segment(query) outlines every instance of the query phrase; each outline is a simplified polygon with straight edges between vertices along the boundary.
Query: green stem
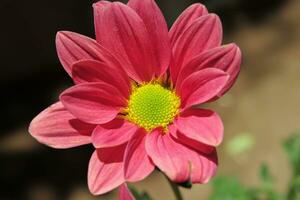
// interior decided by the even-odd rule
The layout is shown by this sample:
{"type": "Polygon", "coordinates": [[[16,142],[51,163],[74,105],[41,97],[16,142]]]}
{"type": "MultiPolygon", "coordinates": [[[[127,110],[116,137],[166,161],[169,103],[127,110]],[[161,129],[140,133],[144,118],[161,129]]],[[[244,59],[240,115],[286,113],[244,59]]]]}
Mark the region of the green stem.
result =
{"type": "Polygon", "coordinates": [[[169,183],[176,198],[176,200],[183,200],[182,194],[181,193],[177,184],[173,182],[168,178],[166,177],[169,183]]]}

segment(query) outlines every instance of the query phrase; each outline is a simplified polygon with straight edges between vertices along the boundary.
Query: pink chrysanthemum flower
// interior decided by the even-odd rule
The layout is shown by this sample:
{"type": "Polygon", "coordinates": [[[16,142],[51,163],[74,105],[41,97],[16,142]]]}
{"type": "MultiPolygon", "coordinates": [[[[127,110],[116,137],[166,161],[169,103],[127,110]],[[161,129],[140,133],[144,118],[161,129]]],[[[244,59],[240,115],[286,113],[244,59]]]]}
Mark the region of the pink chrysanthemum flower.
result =
{"type": "Polygon", "coordinates": [[[88,183],[90,191],[94,194],[103,194],[127,182],[135,182],[144,179],[157,167],[173,181],[178,183],[188,181],[195,183],[207,183],[215,173],[217,166],[217,156],[215,147],[221,143],[223,136],[223,126],[220,117],[213,111],[193,106],[218,99],[232,86],[240,70],[241,54],[239,48],[234,44],[222,46],[222,27],[218,16],[209,13],[202,4],[193,4],[181,14],[169,31],[163,15],[154,0],[130,0],[127,5],[116,2],[101,1],[93,5],[96,35],[96,40],[71,32],[58,32],[56,40],[57,52],[63,66],[76,84],[62,93],[59,101],[38,115],[31,123],[29,131],[38,141],[54,148],[68,148],[91,143],[96,149],[91,158],[88,170],[88,183]]]}

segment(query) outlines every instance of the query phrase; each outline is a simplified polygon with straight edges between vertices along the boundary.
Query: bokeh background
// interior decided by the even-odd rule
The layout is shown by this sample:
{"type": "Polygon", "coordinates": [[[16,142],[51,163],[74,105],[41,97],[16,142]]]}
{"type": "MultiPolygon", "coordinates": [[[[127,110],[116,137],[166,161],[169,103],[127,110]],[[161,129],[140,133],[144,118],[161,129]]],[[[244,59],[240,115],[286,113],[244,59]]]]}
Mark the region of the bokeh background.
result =
{"type": "MultiPolygon", "coordinates": [[[[57,150],[46,147],[36,142],[26,130],[32,118],[49,105],[57,100],[59,93],[72,84],[70,79],[59,63],[55,49],[55,33],[60,30],[69,30],[94,37],[92,10],[92,0],[14,0],[1,0],[0,5],[1,38],[0,49],[1,60],[0,87],[1,94],[0,107],[0,200],[89,200],[100,199],[107,200],[116,199],[116,191],[100,197],[93,197],[88,191],[86,181],[87,165],[93,149],[89,146],[65,150],[57,150]]],[[[220,15],[224,25],[225,43],[236,42],[243,51],[243,64],[239,79],[230,92],[218,101],[207,106],[218,111],[224,120],[226,138],[219,149],[219,166],[218,175],[235,176],[246,186],[254,186],[258,184],[257,171],[262,163],[267,163],[275,176],[278,192],[285,192],[291,174],[286,157],[281,147],[281,142],[300,127],[300,0],[205,0],[201,1],[189,0],[157,0],[170,26],[181,12],[192,3],[202,2],[212,11],[220,15]]],[[[153,173],[150,177],[136,185],[139,191],[146,190],[157,200],[170,200],[174,199],[166,181],[160,173],[153,173]]],[[[190,190],[182,189],[185,199],[190,200],[198,199],[205,200],[209,198],[211,190],[211,184],[196,185],[190,190]]]]}

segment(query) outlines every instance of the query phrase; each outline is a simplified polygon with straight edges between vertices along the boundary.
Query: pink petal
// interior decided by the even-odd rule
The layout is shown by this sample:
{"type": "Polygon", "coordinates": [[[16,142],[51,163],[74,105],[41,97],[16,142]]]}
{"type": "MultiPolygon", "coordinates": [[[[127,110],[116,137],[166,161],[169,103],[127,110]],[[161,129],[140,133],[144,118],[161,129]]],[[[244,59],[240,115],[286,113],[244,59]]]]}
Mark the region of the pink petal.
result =
{"type": "MultiPolygon", "coordinates": [[[[234,57],[232,59],[231,63],[227,65],[226,69],[225,67],[221,65],[224,71],[225,71],[230,75],[230,79],[228,81],[226,85],[217,96],[219,97],[226,93],[232,86],[235,82],[237,78],[240,71],[241,62],[242,58],[242,55],[240,50],[237,46],[234,57]]],[[[221,70],[221,67],[220,68],[221,70]]]]}
{"type": "Polygon", "coordinates": [[[228,90],[235,80],[240,70],[241,58],[241,53],[239,48],[234,44],[229,44],[206,51],[195,57],[183,67],[177,80],[176,87],[180,88],[182,81],[195,71],[206,68],[216,68],[220,69],[224,71],[230,75],[230,77],[226,85],[222,90],[219,95],[224,94],[228,90]]]}
{"type": "Polygon", "coordinates": [[[172,60],[170,68],[171,72],[171,77],[174,84],[176,83],[178,74],[181,68],[194,57],[198,55],[204,51],[221,45],[222,39],[222,27],[221,22],[217,15],[211,14],[200,17],[194,21],[182,34],[178,39],[176,43],[173,48],[173,55],[174,59],[172,60]]]}
{"type": "Polygon", "coordinates": [[[222,142],[223,136],[223,130],[224,132],[223,124],[219,116],[214,112],[210,110],[200,109],[196,109],[192,108],[186,110],[182,113],[178,117],[174,122],[177,129],[187,137],[205,144],[213,146],[218,146],[222,142]]]}
{"type": "Polygon", "coordinates": [[[122,184],[119,188],[119,200],[135,200],[134,196],[132,194],[128,188],[126,183],[122,184]]]}
{"type": "Polygon", "coordinates": [[[106,6],[110,4],[112,2],[104,0],[101,0],[93,4],[93,7],[97,7],[97,9],[104,9],[105,7],[106,6]]]}
{"type": "Polygon", "coordinates": [[[155,72],[153,68],[156,64],[156,60],[153,47],[146,27],[143,21],[134,10],[123,4],[115,2],[105,6],[105,8],[99,10],[97,6],[94,6],[94,16],[95,20],[97,41],[115,55],[131,78],[138,82],[149,81],[153,78],[155,72]]]}
{"type": "Polygon", "coordinates": [[[157,5],[154,0],[129,0],[128,6],[135,10],[136,12],[141,18],[144,22],[148,31],[150,41],[154,47],[155,51],[155,54],[157,62],[155,72],[157,76],[164,74],[167,69],[169,65],[171,54],[170,44],[169,40],[167,24],[161,11],[157,5]]]}
{"type": "Polygon", "coordinates": [[[185,156],[182,154],[186,152],[182,150],[182,145],[176,142],[171,138],[169,134],[164,134],[157,129],[147,136],[146,141],[146,150],[148,154],[152,159],[156,166],[162,171],[172,180],[176,182],[184,182],[189,180],[190,174],[189,167],[189,163],[183,161],[186,161],[185,156]]]}
{"type": "Polygon", "coordinates": [[[93,154],[90,160],[88,170],[88,185],[91,192],[96,195],[100,195],[110,191],[114,189],[120,185],[125,182],[123,172],[123,157],[126,144],[115,147],[107,148],[97,149],[93,154]]]}
{"type": "Polygon", "coordinates": [[[148,154],[152,159],[156,166],[168,176],[172,181],[181,183],[179,182],[191,181],[194,183],[206,183],[215,173],[217,166],[217,158],[215,150],[212,154],[207,155],[189,148],[182,144],[174,138],[169,134],[164,134],[157,129],[147,136],[146,143],[146,150],[148,154]]]}
{"type": "Polygon", "coordinates": [[[106,123],[114,119],[117,115],[122,107],[126,106],[126,100],[118,90],[114,87],[105,83],[85,83],[76,85],[66,90],[61,94],[60,98],[65,107],[69,111],[75,116],[85,122],[93,124],[101,124],[106,123]]]}
{"type": "Polygon", "coordinates": [[[192,183],[203,183],[201,184],[208,183],[211,179],[211,178],[215,176],[217,168],[218,162],[217,153],[215,149],[210,155],[199,153],[201,152],[191,151],[188,147],[186,155],[188,155],[190,161],[191,169],[191,175],[190,179],[192,183]]]}
{"type": "Polygon", "coordinates": [[[100,125],[97,126],[93,132],[92,136],[92,140],[93,144],[96,148],[111,147],[119,145],[128,142],[137,130],[138,128],[137,126],[125,120],[116,118],[112,121],[106,124],[100,125]]]}
{"type": "Polygon", "coordinates": [[[72,68],[72,64],[82,59],[107,60],[104,57],[107,53],[96,41],[92,39],[82,35],[76,33],[64,31],[60,32],[58,32],[56,38],[56,45],[58,56],[64,68],[71,77],[72,68]]]}
{"type": "Polygon", "coordinates": [[[136,133],[131,139],[128,143],[125,153],[124,162],[125,181],[136,182],[142,180],[148,176],[154,169],[154,165],[148,156],[145,149],[145,144],[146,134],[147,134],[143,129],[139,129],[136,133]]]}
{"type": "Polygon", "coordinates": [[[168,126],[169,131],[172,136],[172,137],[176,138],[176,140],[192,149],[194,149],[197,151],[202,152],[206,154],[211,154],[216,149],[212,146],[211,146],[204,144],[203,143],[196,140],[192,139],[188,137],[184,134],[178,131],[174,124],[170,125],[168,126]]]}
{"type": "Polygon", "coordinates": [[[77,62],[73,65],[72,76],[76,84],[87,82],[104,82],[112,85],[119,89],[124,95],[125,99],[129,96],[130,88],[130,84],[127,76],[123,70],[108,64],[99,61],[93,60],[82,60],[77,62]]]}
{"type": "Polygon", "coordinates": [[[77,119],[66,110],[61,103],[62,102],[57,102],[42,112],[32,120],[29,129],[30,134],[40,142],[54,148],[69,148],[87,144],[91,142],[90,136],[95,126],[90,124],[85,123],[77,119]]]}
{"type": "Polygon", "coordinates": [[[218,69],[212,68],[208,68],[196,72],[192,74],[184,80],[180,89],[177,89],[178,94],[180,95],[182,100],[181,105],[183,109],[190,107],[194,105],[203,103],[207,101],[218,94],[224,87],[229,79],[229,75],[223,71],[218,69]]]}
{"type": "Polygon", "coordinates": [[[203,5],[199,3],[195,3],[189,7],[184,11],[182,13],[177,19],[174,23],[170,30],[169,35],[169,36],[171,39],[171,46],[173,47],[176,42],[181,35],[195,20],[204,15],[206,15],[209,13],[208,12],[204,5],[203,5]]]}
{"type": "Polygon", "coordinates": [[[98,33],[97,27],[101,27],[101,24],[99,24],[100,22],[96,16],[99,15],[96,13],[103,12],[103,10],[107,9],[106,7],[112,3],[112,2],[104,0],[101,0],[93,4],[94,16],[94,24],[96,36],[97,36],[97,31],[98,33]]]}

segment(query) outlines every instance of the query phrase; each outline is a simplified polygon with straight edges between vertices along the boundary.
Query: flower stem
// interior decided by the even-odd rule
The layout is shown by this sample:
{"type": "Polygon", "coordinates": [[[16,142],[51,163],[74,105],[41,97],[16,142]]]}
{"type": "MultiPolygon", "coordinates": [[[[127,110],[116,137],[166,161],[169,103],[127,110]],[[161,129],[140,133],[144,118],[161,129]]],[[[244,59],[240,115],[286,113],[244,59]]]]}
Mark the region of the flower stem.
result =
{"type": "Polygon", "coordinates": [[[183,200],[182,194],[181,193],[177,184],[173,182],[167,177],[166,177],[169,183],[176,198],[176,200],[183,200]]]}

